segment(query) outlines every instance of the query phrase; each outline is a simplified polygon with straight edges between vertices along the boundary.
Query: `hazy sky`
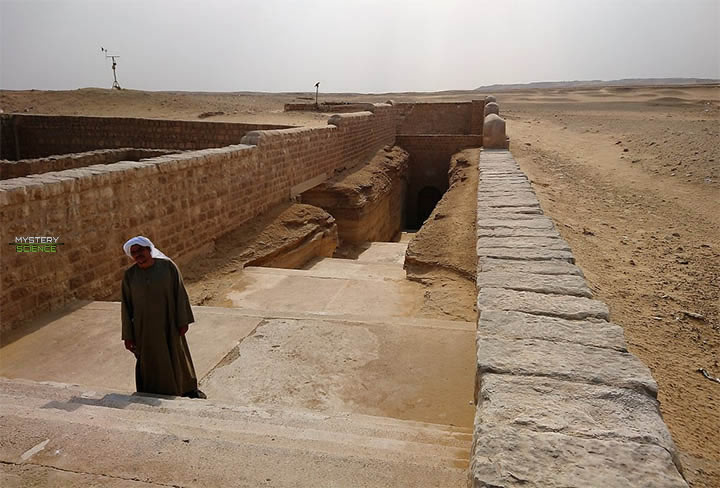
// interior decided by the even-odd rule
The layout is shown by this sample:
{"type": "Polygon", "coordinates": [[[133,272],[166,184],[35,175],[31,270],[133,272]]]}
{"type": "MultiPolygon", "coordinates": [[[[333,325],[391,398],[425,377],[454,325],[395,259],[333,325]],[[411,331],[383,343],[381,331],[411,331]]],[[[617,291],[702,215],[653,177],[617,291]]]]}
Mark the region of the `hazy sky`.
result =
{"type": "Polygon", "coordinates": [[[449,89],[472,89],[485,84],[560,80],[665,77],[720,77],[720,0],[447,0],[443,1],[345,0],[280,1],[182,0],[0,0],[0,89],[71,89],[92,86],[109,88],[112,84],[111,64],[100,51],[101,45],[120,55],[117,74],[122,87],[149,90],[241,91],[312,91],[317,80],[325,92],[431,91],[449,89]]]}

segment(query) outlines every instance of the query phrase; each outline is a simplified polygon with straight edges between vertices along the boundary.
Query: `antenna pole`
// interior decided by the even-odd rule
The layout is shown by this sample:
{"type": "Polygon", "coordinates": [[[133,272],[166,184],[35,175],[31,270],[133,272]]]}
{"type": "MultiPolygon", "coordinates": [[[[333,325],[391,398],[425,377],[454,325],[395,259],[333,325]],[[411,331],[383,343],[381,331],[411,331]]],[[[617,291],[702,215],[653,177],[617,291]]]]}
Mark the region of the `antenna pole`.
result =
{"type": "Polygon", "coordinates": [[[114,80],[112,87],[112,89],[116,89],[120,90],[122,89],[118,82],[116,74],[116,69],[117,63],[115,59],[121,57],[118,55],[110,55],[108,50],[102,47],[101,46],[101,50],[105,55],[105,59],[110,58],[112,61],[112,68],[114,80]]]}

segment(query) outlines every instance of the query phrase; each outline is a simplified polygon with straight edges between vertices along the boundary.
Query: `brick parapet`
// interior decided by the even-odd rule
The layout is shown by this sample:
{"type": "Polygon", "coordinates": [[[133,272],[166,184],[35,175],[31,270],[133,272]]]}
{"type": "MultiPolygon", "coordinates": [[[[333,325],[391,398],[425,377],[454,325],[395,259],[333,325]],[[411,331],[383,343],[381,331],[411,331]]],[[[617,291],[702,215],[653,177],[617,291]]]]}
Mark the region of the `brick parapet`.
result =
{"type": "Polygon", "coordinates": [[[17,114],[2,114],[0,128],[4,142],[0,145],[0,158],[13,160],[45,157],[54,155],[83,152],[100,149],[129,148],[195,150],[237,144],[246,133],[253,130],[284,128],[290,127],[285,125],[251,124],[223,122],[191,121],[113,117],[60,116],[17,114]]]}

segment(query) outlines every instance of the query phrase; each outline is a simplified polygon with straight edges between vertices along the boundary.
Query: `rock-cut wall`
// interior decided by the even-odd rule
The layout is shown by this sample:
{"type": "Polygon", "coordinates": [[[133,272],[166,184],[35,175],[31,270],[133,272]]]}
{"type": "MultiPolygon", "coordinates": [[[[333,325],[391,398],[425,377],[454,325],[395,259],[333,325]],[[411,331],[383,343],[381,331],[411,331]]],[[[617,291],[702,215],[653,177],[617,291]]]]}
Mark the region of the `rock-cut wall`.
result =
{"type": "Polygon", "coordinates": [[[607,305],[594,299],[567,243],[562,239],[550,219],[544,216],[530,184],[508,150],[485,150],[480,154],[477,206],[478,308],[476,398],[477,409],[471,459],[471,486],[476,487],[617,486],[688,487],[680,473],[674,444],[658,410],[657,386],[646,366],[626,349],[622,328],[610,322],[607,305]]]}
{"type": "Polygon", "coordinates": [[[336,219],[340,240],[345,243],[361,243],[369,241],[389,241],[402,230],[404,222],[404,203],[406,194],[409,156],[406,151],[398,147],[387,147],[381,150],[366,164],[348,170],[302,194],[302,202],[324,209],[336,219]]]}

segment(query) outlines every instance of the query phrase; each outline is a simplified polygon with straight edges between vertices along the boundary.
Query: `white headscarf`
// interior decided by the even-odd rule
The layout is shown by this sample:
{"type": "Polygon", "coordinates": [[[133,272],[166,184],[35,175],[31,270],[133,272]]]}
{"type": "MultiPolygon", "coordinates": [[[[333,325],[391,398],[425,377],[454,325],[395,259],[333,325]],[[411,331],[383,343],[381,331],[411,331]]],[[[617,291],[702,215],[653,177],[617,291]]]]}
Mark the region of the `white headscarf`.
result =
{"type": "Polygon", "coordinates": [[[152,258],[164,259],[166,260],[173,261],[154,246],[152,242],[147,238],[143,236],[137,236],[130,239],[123,245],[123,249],[126,255],[132,258],[131,251],[131,247],[134,245],[139,245],[145,247],[149,247],[151,250],[151,254],[152,258]]]}

